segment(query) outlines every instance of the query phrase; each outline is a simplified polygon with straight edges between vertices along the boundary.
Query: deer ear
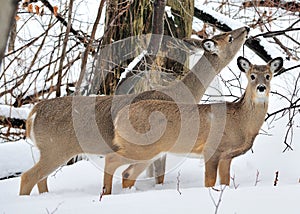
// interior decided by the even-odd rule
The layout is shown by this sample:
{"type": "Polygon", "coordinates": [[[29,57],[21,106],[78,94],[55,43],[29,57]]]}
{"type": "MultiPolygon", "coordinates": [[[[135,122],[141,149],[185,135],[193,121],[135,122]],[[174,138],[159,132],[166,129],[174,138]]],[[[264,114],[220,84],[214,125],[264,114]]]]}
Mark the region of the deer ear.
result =
{"type": "Polygon", "coordinates": [[[212,54],[218,54],[218,49],[217,44],[214,40],[210,39],[206,39],[202,41],[202,46],[204,50],[212,54]]]}
{"type": "Polygon", "coordinates": [[[187,43],[191,45],[196,46],[198,49],[198,47],[202,47],[202,40],[193,38],[183,38],[182,40],[187,43]]]}
{"type": "Polygon", "coordinates": [[[237,64],[239,68],[242,72],[248,72],[249,68],[250,70],[251,64],[248,59],[245,58],[240,56],[239,58],[238,56],[237,63],[237,64]]]}
{"type": "Polygon", "coordinates": [[[279,71],[283,66],[283,58],[279,57],[278,57],[276,58],[275,58],[268,63],[270,67],[270,71],[273,73],[275,73],[279,71]]]}

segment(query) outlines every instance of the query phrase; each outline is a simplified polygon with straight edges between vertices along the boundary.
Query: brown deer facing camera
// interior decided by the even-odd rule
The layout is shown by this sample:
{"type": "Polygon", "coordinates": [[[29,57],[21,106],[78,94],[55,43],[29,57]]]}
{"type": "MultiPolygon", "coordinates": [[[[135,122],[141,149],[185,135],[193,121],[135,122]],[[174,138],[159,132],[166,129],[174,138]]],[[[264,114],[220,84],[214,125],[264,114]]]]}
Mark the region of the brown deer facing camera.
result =
{"type": "Polygon", "coordinates": [[[204,50],[204,54],[195,65],[193,69],[181,80],[159,90],[146,91],[137,95],[127,95],[87,97],[81,96],[56,98],[38,103],[31,112],[27,120],[26,130],[27,136],[33,141],[40,151],[40,160],[30,169],[21,175],[20,195],[29,195],[33,187],[37,184],[39,193],[48,192],[47,181],[48,175],[64,164],[74,156],[83,153],[103,155],[119,150],[112,143],[114,136],[114,128],[113,121],[119,110],[128,104],[143,100],[174,100],[183,102],[194,103],[199,102],[209,84],[218,73],[231,61],[245,41],[248,34],[249,28],[243,27],[235,30],[217,35],[210,39],[202,41],[202,46],[204,50]]]}
{"type": "Polygon", "coordinates": [[[123,174],[123,187],[129,187],[133,186],[137,177],[154,158],[161,153],[166,153],[189,154],[198,155],[203,154],[205,162],[205,187],[211,187],[215,185],[218,170],[220,178],[220,184],[229,185],[230,181],[230,167],[232,159],[245,153],[252,147],[254,140],[263,124],[268,107],[268,100],[270,89],[270,82],[274,73],[278,72],[283,66],[283,59],[279,57],[272,60],[266,65],[253,65],[246,58],[238,57],[237,64],[241,71],[246,73],[248,84],[245,92],[238,102],[227,102],[211,104],[177,104],[173,102],[153,100],[141,101],[126,107],[119,112],[115,121],[115,137],[113,143],[120,149],[115,153],[111,153],[106,156],[104,183],[105,192],[111,192],[112,178],[113,174],[118,167],[127,163],[135,164],[123,174]],[[128,132],[129,127],[129,123],[135,131],[128,132]],[[140,142],[141,135],[145,135],[144,142],[140,142]],[[191,137],[196,134],[192,132],[197,127],[196,138],[191,137]],[[183,128],[185,133],[179,135],[183,128]],[[195,117],[195,111],[200,117],[195,117]],[[161,125],[163,120],[165,120],[165,124],[161,125]]]}

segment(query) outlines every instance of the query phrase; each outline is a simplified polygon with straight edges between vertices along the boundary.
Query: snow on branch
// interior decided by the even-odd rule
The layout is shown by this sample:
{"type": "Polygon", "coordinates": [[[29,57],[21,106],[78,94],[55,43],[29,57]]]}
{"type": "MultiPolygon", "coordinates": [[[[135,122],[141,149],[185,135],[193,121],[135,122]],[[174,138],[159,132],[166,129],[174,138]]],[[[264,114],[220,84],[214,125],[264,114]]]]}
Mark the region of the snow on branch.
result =
{"type": "Polygon", "coordinates": [[[29,115],[30,109],[28,108],[16,108],[6,105],[0,105],[0,116],[8,117],[10,118],[23,119],[27,119],[28,113],[29,115]]]}
{"type": "Polygon", "coordinates": [[[209,8],[210,7],[206,7],[203,5],[201,5],[201,9],[196,6],[194,9],[194,16],[199,19],[205,22],[211,23],[212,24],[223,31],[230,31],[241,27],[246,26],[246,25],[240,22],[230,18],[209,8]]]}
{"type": "MultiPolygon", "coordinates": [[[[14,131],[11,132],[10,130],[11,128],[24,129],[26,128],[26,119],[29,113],[30,109],[28,108],[16,108],[6,105],[0,105],[0,126],[3,126],[8,128],[9,129],[1,130],[0,133],[2,139],[4,135],[6,136],[7,139],[9,139],[8,135],[13,135],[14,131]],[[6,130],[6,134],[5,134],[5,130],[6,130]]],[[[16,132],[15,135],[18,135],[16,132]]]]}
{"type": "MultiPolygon", "coordinates": [[[[206,7],[202,6],[201,5],[201,9],[197,7],[194,8],[194,16],[199,19],[205,22],[212,24],[218,28],[219,29],[226,32],[229,31],[236,29],[240,27],[247,26],[242,23],[238,21],[232,19],[226,16],[206,7]]],[[[272,48],[271,52],[270,50],[270,45],[267,45],[268,43],[266,39],[262,38],[259,38],[249,37],[246,42],[245,45],[263,59],[263,60],[267,62],[269,61],[276,56],[280,55],[281,53],[276,49],[272,48]]]]}
{"type": "Polygon", "coordinates": [[[142,59],[146,56],[147,52],[145,49],[144,51],[134,59],[133,60],[127,67],[124,72],[121,73],[123,74],[121,74],[119,82],[121,82],[123,78],[124,79],[125,79],[128,73],[132,71],[142,59]]]}

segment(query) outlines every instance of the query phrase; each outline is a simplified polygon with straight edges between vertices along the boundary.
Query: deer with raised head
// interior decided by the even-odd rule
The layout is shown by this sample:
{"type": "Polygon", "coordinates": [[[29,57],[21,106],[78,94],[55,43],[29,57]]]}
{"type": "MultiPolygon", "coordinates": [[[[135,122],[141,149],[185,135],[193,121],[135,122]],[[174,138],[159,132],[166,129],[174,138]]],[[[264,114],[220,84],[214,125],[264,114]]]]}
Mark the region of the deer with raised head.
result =
{"type": "Polygon", "coordinates": [[[248,84],[242,97],[236,102],[224,102],[212,104],[184,104],[167,101],[150,100],[140,101],[129,106],[124,107],[118,114],[115,120],[115,137],[113,143],[119,148],[117,152],[106,155],[104,184],[105,190],[111,191],[112,175],[119,166],[130,163],[134,165],[123,176],[123,187],[129,187],[133,186],[137,177],[156,156],[162,153],[189,154],[196,155],[203,155],[205,163],[205,187],[211,187],[215,185],[218,170],[220,178],[220,184],[229,185],[230,181],[230,167],[232,159],[245,153],[252,147],[255,138],[258,134],[266,115],[268,107],[268,100],[270,89],[270,82],[274,73],[278,72],[283,67],[283,59],[279,57],[272,60],[267,65],[253,65],[246,58],[238,57],[237,64],[241,71],[246,73],[248,84]]]}
{"type": "Polygon", "coordinates": [[[232,59],[243,44],[248,34],[249,28],[243,27],[233,31],[214,36],[213,39],[203,40],[202,45],[204,51],[203,55],[188,74],[180,81],[174,83],[167,87],[157,90],[147,91],[137,95],[100,96],[92,97],[87,97],[81,96],[56,98],[38,103],[32,110],[27,119],[26,131],[27,135],[34,143],[38,148],[40,152],[40,160],[30,169],[21,175],[20,195],[29,195],[33,187],[37,184],[39,193],[48,192],[47,179],[48,175],[64,164],[75,155],[86,153],[104,155],[111,153],[119,149],[113,145],[114,129],[113,121],[118,111],[128,104],[143,100],[172,100],[192,103],[199,102],[209,84],[212,80],[232,59]]]}

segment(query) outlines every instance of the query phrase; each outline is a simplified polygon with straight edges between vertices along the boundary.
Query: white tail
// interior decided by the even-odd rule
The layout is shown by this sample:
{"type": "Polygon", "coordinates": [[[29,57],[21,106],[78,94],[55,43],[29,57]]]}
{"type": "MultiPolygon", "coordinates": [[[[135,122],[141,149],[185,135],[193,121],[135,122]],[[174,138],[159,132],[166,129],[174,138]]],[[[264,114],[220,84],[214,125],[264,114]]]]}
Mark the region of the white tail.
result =
{"type": "Polygon", "coordinates": [[[199,81],[198,77],[206,77],[207,81],[211,80],[225,66],[231,61],[244,42],[248,33],[248,28],[243,27],[239,29],[216,36],[209,40],[203,42],[204,46],[208,41],[214,48],[212,53],[211,48],[206,48],[203,56],[196,65],[192,72],[185,76],[181,82],[177,82],[163,89],[154,91],[149,91],[136,95],[103,96],[91,97],[65,97],[48,100],[39,103],[34,107],[29,116],[27,122],[27,136],[32,139],[40,151],[40,160],[30,169],[21,175],[20,195],[29,195],[33,187],[37,184],[40,193],[48,191],[47,182],[47,176],[60,166],[66,163],[69,159],[78,154],[87,153],[104,155],[119,150],[116,146],[112,144],[114,133],[113,119],[119,110],[130,103],[142,100],[172,100],[172,99],[185,101],[190,100],[194,102],[200,100],[207,86],[203,82],[199,81]],[[193,94],[187,100],[186,94],[193,94]],[[224,53],[228,54],[224,58],[224,53]]]}
{"type": "Polygon", "coordinates": [[[116,153],[108,154],[106,159],[104,183],[105,191],[111,192],[112,177],[117,167],[127,163],[135,163],[130,169],[123,173],[123,187],[131,187],[134,183],[137,177],[156,156],[163,152],[180,153],[203,154],[205,162],[205,186],[210,187],[215,185],[217,173],[217,169],[219,169],[221,184],[229,185],[230,179],[230,165],[233,158],[245,153],[252,147],[254,140],[258,133],[264,121],[268,106],[268,100],[270,89],[270,81],[274,73],[279,71],[283,65],[283,58],[275,58],[266,65],[252,65],[246,58],[238,57],[238,65],[241,71],[245,72],[248,80],[248,84],[245,93],[238,102],[228,102],[202,105],[184,104],[177,104],[173,102],[153,100],[141,101],[126,107],[119,112],[115,122],[115,134],[114,143],[119,149],[116,153]],[[196,138],[193,139],[195,128],[197,128],[196,138]],[[133,130],[130,131],[128,124],[132,124],[133,130]],[[185,133],[181,134],[183,128],[185,133]],[[143,136],[144,141],[140,142],[143,136]],[[161,123],[164,119],[165,123],[161,123]]]}

